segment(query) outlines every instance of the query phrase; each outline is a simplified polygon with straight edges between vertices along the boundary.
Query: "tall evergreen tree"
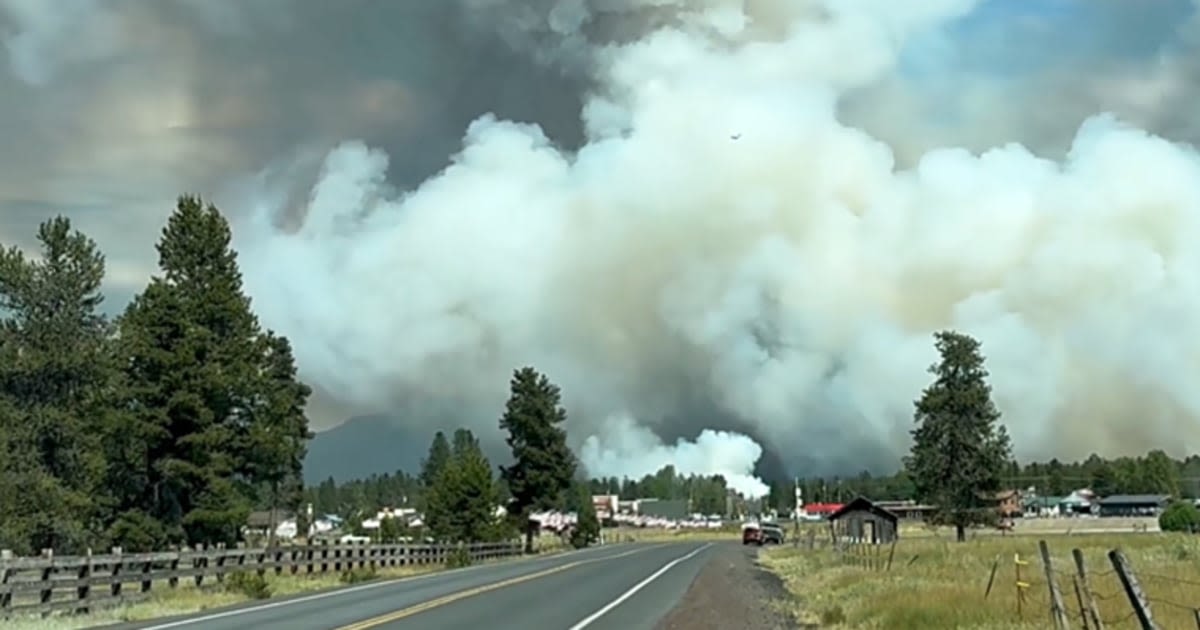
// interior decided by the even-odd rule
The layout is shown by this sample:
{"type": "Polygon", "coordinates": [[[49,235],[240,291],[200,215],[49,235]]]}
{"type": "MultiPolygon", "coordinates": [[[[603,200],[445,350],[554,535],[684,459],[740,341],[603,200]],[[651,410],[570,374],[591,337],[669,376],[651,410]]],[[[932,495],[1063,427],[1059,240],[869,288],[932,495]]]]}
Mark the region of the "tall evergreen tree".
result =
{"type": "Polygon", "coordinates": [[[421,463],[420,482],[426,487],[431,487],[451,457],[451,446],[444,432],[436,432],[426,457],[421,463]]]}
{"type": "Polygon", "coordinates": [[[0,463],[0,509],[4,521],[0,528],[0,545],[25,552],[48,548],[70,553],[96,542],[107,501],[100,481],[104,465],[99,438],[113,411],[111,396],[114,370],[108,352],[108,324],[98,310],[103,298],[99,290],[105,273],[105,259],[92,240],[72,228],[67,218],[59,217],[40,224],[37,237],[41,245],[41,259],[29,259],[16,246],[0,251],[0,434],[5,454],[0,463]]]}
{"type": "Polygon", "coordinates": [[[309,390],[295,381],[292,357],[286,342],[262,332],[244,293],[228,223],[213,205],[204,205],[198,197],[181,196],[157,246],[162,274],[152,279],[145,291],[134,299],[119,322],[130,420],[109,447],[136,464],[124,474],[120,485],[125,491],[120,532],[127,533],[148,519],[162,524],[161,535],[169,540],[210,543],[235,541],[259,490],[297,474],[308,429],[301,410],[309,390]]]}
{"type": "Polygon", "coordinates": [[[432,535],[441,540],[477,542],[494,540],[498,534],[496,510],[498,504],[496,488],[490,463],[484,455],[477,440],[469,430],[460,429],[455,432],[450,456],[427,491],[426,506],[426,523],[432,535]]]}
{"type": "Polygon", "coordinates": [[[557,508],[562,504],[565,492],[570,488],[578,464],[566,443],[565,423],[567,418],[566,410],[560,405],[561,394],[559,388],[532,367],[525,367],[515,371],[510,383],[511,394],[499,424],[501,429],[508,432],[507,443],[513,452],[514,464],[500,469],[513,498],[507,507],[510,514],[519,520],[526,535],[526,552],[532,552],[535,529],[528,521],[532,512],[557,508]]]}
{"type": "Polygon", "coordinates": [[[311,391],[310,387],[299,381],[290,344],[287,339],[268,332],[261,340],[264,345],[263,364],[260,374],[262,394],[251,407],[253,411],[245,439],[242,474],[267,495],[272,514],[282,506],[298,512],[301,507],[303,486],[302,466],[308,442],[314,435],[309,430],[304,408],[311,391]]]}
{"type": "Polygon", "coordinates": [[[965,541],[965,528],[970,525],[993,522],[996,517],[996,495],[1002,488],[1001,477],[1003,469],[1011,459],[1010,444],[1006,430],[1000,422],[1000,414],[993,403],[979,342],[968,336],[954,331],[945,331],[935,334],[936,346],[942,361],[929,369],[936,379],[915,403],[914,419],[918,426],[912,432],[914,440],[911,453],[904,463],[915,484],[918,498],[939,507],[933,521],[954,526],[958,541],[965,541]]]}

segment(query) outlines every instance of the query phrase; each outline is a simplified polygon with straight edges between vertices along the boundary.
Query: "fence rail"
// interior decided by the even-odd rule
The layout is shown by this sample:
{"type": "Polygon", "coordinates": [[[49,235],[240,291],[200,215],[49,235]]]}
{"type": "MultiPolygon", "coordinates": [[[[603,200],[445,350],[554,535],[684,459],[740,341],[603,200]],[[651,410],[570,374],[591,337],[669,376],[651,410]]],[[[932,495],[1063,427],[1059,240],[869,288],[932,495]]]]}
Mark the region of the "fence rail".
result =
{"type": "Polygon", "coordinates": [[[316,575],[359,568],[378,568],[443,564],[464,551],[472,562],[519,555],[523,549],[519,542],[458,545],[363,544],[314,545],[251,549],[201,549],[166,552],[90,554],[79,556],[55,556],[50,553],[36,557],[13,557],[5,553],[0,559],[0,620],[15,614],[33,614],[60,611],[87,612],[96,608],[132,602],[147,597],[155,585],[177,588],[181,581],[190,580],[197,587],[223,582],[227,575],[248,571],[266,574],[316,575]]]}

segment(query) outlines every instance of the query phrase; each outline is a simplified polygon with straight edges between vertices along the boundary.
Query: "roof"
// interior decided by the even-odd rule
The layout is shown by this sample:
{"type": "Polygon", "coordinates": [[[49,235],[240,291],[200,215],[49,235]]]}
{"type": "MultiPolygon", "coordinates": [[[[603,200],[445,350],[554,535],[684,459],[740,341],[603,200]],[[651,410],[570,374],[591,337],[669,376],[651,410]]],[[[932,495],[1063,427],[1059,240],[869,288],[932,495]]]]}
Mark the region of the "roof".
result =
{"type": "Polygon", "coordinates": [[[1040,496],[1036,497],[1027,497],[1025,501],[1026,505],[1045,507],[1052,507],[1057,506],[1067,501],[1067,497],[1045,496],[1040,496]]]}
{"type": "Polygon", "coordinates": [[[246,525],[252,528],[264,528],[269,527],[273,524],[278,525],[283,521],[292,518],[293,514],[289,511],[281,510],[275,510],[273,519],[270,509],[261,511],[253,511],[248,515],[246,525]]]}
{"type": "Polygon", "coordinates": [[[1136,495],[1113,495],[1102,498],[1099,502],[1102,505],[1141,504],[1152,504],[1156,505],[1168,502],[1172,498],[1168,495],[1138,494],[1136,495]]]}
{"type": "Polygon", "coordinates": [[[836,503],[810,503],[802,506],[806,513],[830,513],[835,512],[842,508],[844,504],[836,503]]]}
{"type": "Polygon", "coordinates": [[[859,496],[843,506],[840,509],[829,515],[829,520],[834,521],[851,512],[866,511],[893,522],[897,522],[899,520],[897,515],[876,505],[865,497],[859,496]]]}

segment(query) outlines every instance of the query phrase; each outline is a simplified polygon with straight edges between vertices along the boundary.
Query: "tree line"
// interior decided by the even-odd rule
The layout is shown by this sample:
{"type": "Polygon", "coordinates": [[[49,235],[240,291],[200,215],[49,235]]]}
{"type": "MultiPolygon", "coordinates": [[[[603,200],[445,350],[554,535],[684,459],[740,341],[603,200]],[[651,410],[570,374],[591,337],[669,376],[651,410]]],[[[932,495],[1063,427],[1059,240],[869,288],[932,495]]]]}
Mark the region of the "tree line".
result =
{"type": "MultiPolygon", "coordinates": [[[[24,555],[48,548],[64,554],[116,545],[130,551],[156,550],[175,545],[234,543],[242,539],[249,514],[253,508],[285,508],[299,513],[309,491],[302,486],[302,463],[312,435],[304,409],[312,390],[300,380],[289,340],[261,326],[243,289],[229,224],[216,207],[194,196],[181,196],[157,242],[158,270],[117,318],[102,313],[105,258],[96,243],[60,216],[42,223],[36,235],[41,250],[31,257],[14,245],[0,250],[0,515],[0,547],[24,555]]],[[[413,486],[436,536],[452,540],[489,540],[511,531],[524,533],[528,549],[536,532],[528,515],[578,500],[577,463],[566,442],[566,414],[558,387],[530,366],[513,371],[510,397],[498,423],[514,456],[512,465],[500,467],[499,481],[469,430],[438,438],[420,479],[389,478],[386,492],[402,492],[413,486]]],[[[360,483],[349,496],[337,491],[335,501],[364,501],[355,495],[371,487],[360,483]]],[[[584,530],[581,545],[591,541],[584,530]]]]}
{"type": "MultiPolygon", "coordinates": [[[[1174,459],[1161,450],[1153,450],[1142,456],[1107,459],[1094,453],[1082,461],[1064,462],[1057,459],[1030,463],[1009,462],[1001,476],[1003,487],[1024,490],[1032,488],[1041,496],[1062,497],[1086,487],[1101,496],[1124,494],[1163,494],[1188,498],[1200,498],[1200,455],[1190,455],[1183,459],[1174,459]]],[[[861,495],[876,500],[911,500],[915,498],[915,488],[907,470],[900,469],[889,475],[873,475],[865,470],[854,476],[804,477],[792,480],[776,479],[769,482],[768,507],[782,512],[794,509],[794,491],[798,484],[806,503],[844,502],[861,495]]]]}
{"type": "Polygon", "coordinates": [[[101,312],[105,259],[95,242],[60,216],[41,224],[36,235],[41,250],[31,257],[15,246],[0,250],[0,480],[0,546],[24,554],[47,548],[67,553],[113,545],[135,550],[185,543],[236,542],[252,505],[292,502],[300,487],[300,468],[310,434],[303,409],[311,390],[298,380],[289,340],[261,327],[244,293],[228,224],[215,207],[187,195],[180,198],[157,243],[158,271],[118,317],[110,319],[101,312]]]}

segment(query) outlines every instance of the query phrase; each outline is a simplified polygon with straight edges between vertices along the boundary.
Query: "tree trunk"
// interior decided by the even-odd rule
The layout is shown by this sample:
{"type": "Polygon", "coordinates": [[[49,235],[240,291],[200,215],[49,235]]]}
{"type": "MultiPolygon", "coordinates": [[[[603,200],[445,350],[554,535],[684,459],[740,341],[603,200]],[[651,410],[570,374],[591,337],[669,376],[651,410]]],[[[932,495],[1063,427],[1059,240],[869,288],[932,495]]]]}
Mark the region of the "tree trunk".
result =
{"type": "Polygon", "coordinates": [[[534,552],[533,545],[535,527],[532,522],[527,520],[525,528],[526,535],[525,548],[525,554],[531,554],[534,552]]]}
{"type": "Polygon", "coordinates": [[[271,486],[271,496],[268,520],[267,548],[272,549],[275,545],[275,530],[277,526],[275,520],[278,501],[278,481],[274,480],[271,486]]]}
{"type": "Polygon", "coordinates": [[[959,542],[965,542],[966,539],[965,534],[965,529],[964,525],[960,524],[955,524],[956,532],[956,540],[959,542]]]}

